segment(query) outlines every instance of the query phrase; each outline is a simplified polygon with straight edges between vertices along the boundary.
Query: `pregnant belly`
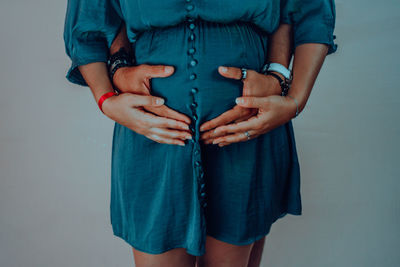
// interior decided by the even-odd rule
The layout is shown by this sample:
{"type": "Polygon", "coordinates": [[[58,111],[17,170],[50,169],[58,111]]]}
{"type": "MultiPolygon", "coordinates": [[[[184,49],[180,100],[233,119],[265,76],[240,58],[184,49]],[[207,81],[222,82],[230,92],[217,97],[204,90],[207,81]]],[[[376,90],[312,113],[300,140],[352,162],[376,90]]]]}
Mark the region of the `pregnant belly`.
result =
{"type": "Polygon", "coordinates": [[[252,24],[240,21],[234,23],[226,24],[197,20],[190,25],[187,21],[174,26],[163,28],[158,28],[140,33],[134,45],[135,56],[137,64],[164,65],[174,66],[175,72],[169,77],[156,77],[151,79],[151,94],[162,97],[166,100],[165,104],[171,108],[187,115],[195,121],[196,128],[204,122],[216,117],[235,106],[235,98],[242,95],[243,83],[239,80],[229,79],[219,74],[218,70],[219,66],[245,67],[259,72],[265,62],[267,47],[267,35],[258,28],[252,24]]]}

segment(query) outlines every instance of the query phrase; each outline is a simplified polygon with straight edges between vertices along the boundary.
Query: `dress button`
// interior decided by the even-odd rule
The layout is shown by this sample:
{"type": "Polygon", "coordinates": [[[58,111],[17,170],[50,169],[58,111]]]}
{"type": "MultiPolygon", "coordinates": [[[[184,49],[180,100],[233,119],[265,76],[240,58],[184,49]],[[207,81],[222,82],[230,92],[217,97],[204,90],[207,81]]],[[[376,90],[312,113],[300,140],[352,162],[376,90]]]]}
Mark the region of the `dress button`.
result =
{"type": "Polygon", "coordinates": [[[196,102],[192,102],[191,105],[191,106],[195,108],[196,106],[197,108],[197,103],[196,102]]]}
{"type": "Polygon", "coordinates": [[[203,182],[200,186],[201,190],[202,189],[206,186],[205,185],[203,182]]]}
{"type": "Polygon", "coordinates": [[[197,93],[198,91],[198,89],[196,88],[192,88],[191,91],[193,94],[197,93]]]}
{"type": "Polygon", "coordinates": [[[194,5],[193,4],[189,4],[186,6],[186,10],[190,11],[194,9],[194,5]]]}
{"type": "Polygon", "coordinates": [[[196,48],[189,48],[188,51],[189,54],[194,54],[196,50],[194,49],[196,48]]]}
{"type": "MultiPolygon", "coordinates": [[[[198,149],[195,150],[195,155],[198,155],[200,153],[198,149]]],[[[192,138],[192,140],[193,140],[193,139],[192,138]]]]}
{"type": "Polygon", "coordinates": [[[205,192],[202,192],[200,195],[203,197],[206,195],[205,192]]]}
{"type": "MultiPolygon", "coordinates": [[[[195,128],[191,126],[190,129],[191,132],[195,132],[195,128]]],[[[189,140],[193,140],[195,139],[191,139],[189,140]]]]}
{"type": "Polygon", "coordinates": [[[195,37],[195,34],[193,33],[191,33],[189,37],[189,41],[194,41],[195,37]]]}
{"type": "Polygon", "coordinates": [[[195,121],[199,118],[198,117],[195,113],[193,116],[193,120],[195,121]]]}
{"type": "Polygon", "coordinates": [[[207,202],[206,201],[203,205],[204,209],[207,205],[207,202]]]}
{"type": "Polygon", "coordinates": [[[193,30],[195,29],[195,24],[191,23],[190,22],[189,27],[192,31],[193,30]]]}
{"type": "Polygon", "coordinates": [[[188,1],[188,3],[192,1],[190,0],[186,0],[187,3],[188,1]]]}
{"type": "Polygon", "coordinates": [[[190,61],[190,65],[193,67],[197,65],[198,61],[197,63],[197,60],[194,59],[190,61]]]}
{"type": "Polygon", "coordinates": [[[186,16],[186,21],[190,22],[194,22],[196,20],[192,17],[188,16],[186,16]]]}
{"type": "Polygon", "coordinates": [[[201,162],[200,161],[196,161],[195,164],[196,166],[200,166],[201,164],[201,162]]]}
{"type": "Polygon", "coordinates": [[[189,76],[190,80],[195,80],[197,76],[195,76],[197,75],[193,73],[189,76]]]}

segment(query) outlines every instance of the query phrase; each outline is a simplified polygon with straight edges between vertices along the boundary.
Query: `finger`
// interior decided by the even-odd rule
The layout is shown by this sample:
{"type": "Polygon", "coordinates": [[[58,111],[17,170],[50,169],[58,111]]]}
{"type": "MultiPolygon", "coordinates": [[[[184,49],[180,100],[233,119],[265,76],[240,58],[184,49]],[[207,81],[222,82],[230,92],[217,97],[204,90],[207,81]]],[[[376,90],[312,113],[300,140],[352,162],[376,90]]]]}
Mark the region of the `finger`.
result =
{"type": "Polygon", "coordinates": [[[239,106],[251,108],[265,108],[268,104],[269,98],[267,97],[257,97],[244,96],[240,97],[237,97],[235,101],[239,106]]]}
{"type": "Polygon", "coordinates": [[[130,103],[133,107],[142,106],[147,106],[145,105],[152,106],[159,106],[164,104],[164,99],[162,98],[150,95],[130,94],[129,95],[129,99],[130,103]]]}
{"type": "Polygon", "coordinates": [[[173,130],[165,128],[159,128],[153,127],[155,128],[151,128],[150,131],[158,135],[166,138],[175,139],[181,139],[183,140],[192,139],[192,135],[188,132],[183,130],[184,131],[173,130]]]}
{"type": "Polygon", "coordinates": [[[145,116],[147,119],[151,127],[168,128],[176,129],[187,130],[189,129],[189,126],[185,123],[180,121],[167,118],[159,116],[154,115],[150,113],[146,113],[145,116]]]}
{"type": "Polygon", "coordinates": [[[204,131],[215,128],[215,127],[226,124],[234,120],[235,119],[240,117],[241,113],[242,112],[238,109],[231,109],[223,113],[217,117],[204,123],[200,126],[200,131],[204,131]]]}
{"type": "Polygon", "coordinates": [[[220,66],[218,68],[219,73],[223,76],[227,78],[236,79],[236,80],[240,80],[242,76],[241,69],[236,67],[220,66]]]}
{"type": "Polygon", "coordinates": [[[222,142],[218,144],[220,148],[221,147],[231,144],[232,143],[226,142],[222,142]]]}
{"type": "Polygon", "coordinates": [[[236,123],[240,122],[245,121],[256,115],[257,115],[258,111],[258,109],[248,109],[250,110],[248,115],[246,116],[241,117],[235,120],[234,123],[236,123]]]}
{"type": "Polygon", "coordinates": [[[255,116],[252,117],[246,121],[225,125],[218,127],[214,130],[216,135],[217,134],[225,134],[243,132],[259,128],[260,124],[264,124],[265,123],[261,121],[259,117],[255,116]]]}
{"type": "Polygon", "coordinates": [[[218,144],[222,142],[233,143],[242,142],[250,140],[257,137],[259,134],[255,131],[249,130],[248,132],[250,135],[250,139],[243,133],[245,132],[239,133],[231,134],[223,137],[217,138],[213,141],[213,144],[218,144]]]}
{"type": "MultiPolygon", "coordinates": [[[[237,113],[232,115],[232,116],[233,117],[228,120],[221,121],[221,123],[217,123],[217,125],[213,125],[213,128],[218,126],[227,125],[233,121],[241,121],[246,120],[258,113],[258,109],[252,109],[244,108],[239,106],[235,106],[231,111],[228,112],[234,111],[237,113]]],[[[216,133],[212,130],[211,130],[204,132],[200,137],[200,139],[207,140],[205,139],[213,138],[224,135],[223,133],[221,134],[216,133]]]]}
{"type": "Polygon", "coordinates": [[[146,135],[146,137],[158,143],[173,144],[178,145],[185,146],[185,142],[181,140],[168,138],[160,136],[156,134],[148,134],[150,135],[146,135]]]}
{"type": "MultiPolygon", "coordinates": [[[[219,66],[218,70],[221,75],[227,78],[235,79],[237,80],[241,80],[242,76],[242,73],[241,68],[236,67],[220,66],[219,66]]],[[[248,79],[252,79],[252,76],[257,72],[249,68],[248,70],[246,67],[247,72],[247,76],[245,80],[243,81],[245,81],[248,79]]]]}
{"type": "Polygon", "coordinates": [[[153,65],[143,64],[142,68],[140,70],[143,76],[149,79],[149,78],[158,77],[165,77],[169,76],[174,72],[174,68],[173,66],[161,65],[153,65]]]}
{"type": "Polygon", "coordinates": [[[191,121],[189,117],[170,108],[164,105],[160,106],[155,106],[157,107],[151,106],[146,106],[145,109],[157,115],[169,118],[178,120],[183,121],[189,124],[191,123],[191,121]]]}
{"type": "Polygon", "coordinates": [[[212,130],[211,130],[207,131],[200,135],[200,139],[204,141],[209,140],[213,141],[212,140],[217,137],[223,136],[226,134],[222,132],[219,133],[215,133],[213,128],[212,130]]]}

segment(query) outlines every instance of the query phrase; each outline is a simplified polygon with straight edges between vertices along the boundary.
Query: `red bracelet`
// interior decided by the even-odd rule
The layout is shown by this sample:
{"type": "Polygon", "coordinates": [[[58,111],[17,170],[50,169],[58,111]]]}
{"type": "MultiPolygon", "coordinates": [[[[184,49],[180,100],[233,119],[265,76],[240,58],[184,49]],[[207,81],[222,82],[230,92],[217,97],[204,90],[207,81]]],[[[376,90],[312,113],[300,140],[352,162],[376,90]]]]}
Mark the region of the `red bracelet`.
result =
{"type": "Polygon", "coordinates": [[[108,92],[104,94],[100,97],[98,101],[98,105],[101,111],[104,113],[102,109],[102,105],[104,101],[105,100],[110,97],[116,95],[117,95],[117,93],[113,91],[112,92],[108,92]]]}

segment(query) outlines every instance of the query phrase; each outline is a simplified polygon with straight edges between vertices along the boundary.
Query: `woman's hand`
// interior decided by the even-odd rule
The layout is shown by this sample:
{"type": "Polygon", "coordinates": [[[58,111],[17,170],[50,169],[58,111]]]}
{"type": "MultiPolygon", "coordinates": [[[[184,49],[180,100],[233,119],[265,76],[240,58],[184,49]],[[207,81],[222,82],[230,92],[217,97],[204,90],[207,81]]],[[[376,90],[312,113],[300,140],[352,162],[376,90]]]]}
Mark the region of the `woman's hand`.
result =
{"type": "Polygon", "coordinates": [[[144,111],[144,108],[158,108],[163,105],[163,101],[159,104],[156,100],[162,100],[162,98],[153,96],[128,93],[124,93],[107,98],[104,102],[102,107],[104,114],[111,119],[148,138],[159,143],[185,145],[184,139],[191,139],[191,136],[188,125],[184,122],[155,115],[149,112],[144,111]]]}
{"type": "MultiPolygon", "coordinates": [[[[258,113],[258,109],[245,107],[236,104],[233,108],[223,113],[217,117],[202,124],[199,131],[206,131],[199,137],[206,144],[212,143],[216,138],[224,135],[224,132],[215,132],[214,129],[220,126],[239,122],[244,121],[254,116],[258,113]]],[[[269,75],[265,75],[254,70],[248,69],[246,79],[243,80],[243,96],[260,96],[281,95],[281,88],[277,80],[273,77],[269,75]]],[[[221,75],[225,77],[238,80],[241,79],[241,69],[236,67],[219,67],[218,70],[221,75]]]]}
{"type": "Polygon", "coordinates": [[[213,144],[217,144],[221,147],[233,143],[238,142],[247,141],[248,139],[244,132],[248,132],[250,136],[250,139],[254,138],[271,130],[287,122],[296,115],[296,104],[291,98],[283,96],[272,95],[265,97],[241,97],[237,98],[237,104],[246,108],[258,108],[258,113],[256,116],[252,117],[246,121],[220,126],[215,129],[215,134],[221,136],[214,139],[213,144]]]}
{"type": "MultiPolygon", "coordinates": [[[[125,67],[119,68],[115,73],[113,79],[114,84],[121,92],[128,93],[138,94],[143,95],[150,95],[151,88],[150,87],[150,79],[154,77],[165,77],[169,76],[174,72],[174,68],[172,66],[158,65],[152,65],[142,64],[137,66],[125,67]]],[[[159,116],[165,117],[176,120],[183,121],[189,124],[191,121],[189,117],[170,108],[165,105],[159,106],[147,106],[142,108],[153,113],[159,116]]]]}

